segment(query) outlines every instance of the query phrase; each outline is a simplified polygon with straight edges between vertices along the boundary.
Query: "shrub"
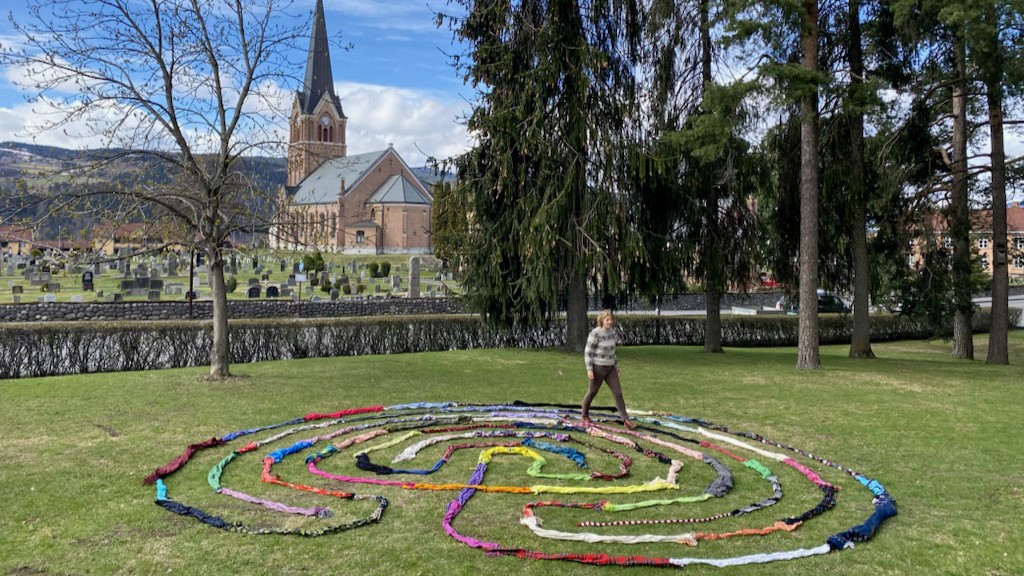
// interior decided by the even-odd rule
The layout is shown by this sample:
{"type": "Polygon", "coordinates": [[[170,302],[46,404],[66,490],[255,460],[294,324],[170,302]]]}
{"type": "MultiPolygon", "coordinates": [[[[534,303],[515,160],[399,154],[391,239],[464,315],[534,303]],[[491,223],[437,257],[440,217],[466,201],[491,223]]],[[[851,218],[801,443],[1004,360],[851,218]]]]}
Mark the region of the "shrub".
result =
{"type": "Polygon", "coordinates": [[[237,288],[238,284],[238,280],[236,276],[230,275],[225,278],[225,289],[229,294],[234,292],[237,288]]]}
{"type": "Polygon", "coordinates": [[[355,288],[355,293],[358,294],[362,294],[365,290],[365,285],[361,283],[358,283],[355,288]]]}
{"type": "Polygon", "coordinates": [[[343,284],[341,288],[344,295],[351,295],[352,289],[351,285],[349,284],[343,284]]]}
{"type": "Polygon", "coordinates": [[[369,273],[372,278],[377,278],[378,276],[380,266],[378,262],[370,262],[368,265],[369,273]]]}
{"type": "Polygon", "coordinates": [[[380,277],[385,278],[390,275],[391,267],[391,263],[387,261],[380,262],[380,277]]]}
{"type": "Polygon", "coordinates": [[[321,291],[325,293],[329,293],[333,287],[332,284],[328,278],[324,278],[320,286],[321,291]]]}

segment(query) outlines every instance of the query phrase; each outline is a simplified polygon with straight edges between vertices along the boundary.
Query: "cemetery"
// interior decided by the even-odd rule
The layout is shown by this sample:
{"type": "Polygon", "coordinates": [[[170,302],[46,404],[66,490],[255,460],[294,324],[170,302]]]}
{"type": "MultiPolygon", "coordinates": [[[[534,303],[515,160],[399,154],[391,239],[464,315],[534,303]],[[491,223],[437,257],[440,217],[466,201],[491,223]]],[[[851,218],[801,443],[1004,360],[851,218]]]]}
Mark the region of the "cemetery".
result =
{"type": "MultiPolygon", "coordinates": [[[[442,271],[438,260],[429,256],[408,257],[394,256],[327,255],[324,269],[312,274],[300,270],[305,252],[264,253],[254,252],[250,254],[231,254],[226,267],[229,300],[281,299],[287,301],[316,301],[359,300],[371,298],[443,298],[462,288],[448,271],[442,271]],[[418,284],[412,285],[412,260],[416,262],[418,284]],[[381,274],[381,262],[386,262],[387,274],[381,274]],[[296,275],[305,277],[300,288],[296,275]]],[[[184,301],[189,290],[189,259],[174,253],[158,256],[144,256],[101,263],[68,264],[51,255],[17,255],[3,253],[0,262],[0,304],[55,303],[171,302],[184,301]]],[[[193,287],[197,301],[208,300],[211,293],[207,278],[208,266],[202,261],[194,270],[193,287]]],[[[163,317],[160,312],[149,316],[163,317]]]]}

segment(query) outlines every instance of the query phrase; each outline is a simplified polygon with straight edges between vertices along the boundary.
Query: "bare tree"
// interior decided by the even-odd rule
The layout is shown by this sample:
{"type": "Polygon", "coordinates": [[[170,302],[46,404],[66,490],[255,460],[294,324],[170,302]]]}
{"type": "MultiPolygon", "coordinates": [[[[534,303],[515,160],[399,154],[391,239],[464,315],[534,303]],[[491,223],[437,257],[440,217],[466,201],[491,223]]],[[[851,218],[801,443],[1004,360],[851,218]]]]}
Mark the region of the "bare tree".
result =
{"type": "Polygon", "coordinates": [[[242,158],[280,147],[281,138],[275,134],[273,117],[284,114],[288,101],[282,80],[301,67],[288,60],[304,29],[286,16],[290,0],[29,0],[30,18],[13,24],[20,36],[17,46],[2,46],[0,58],[6,65],[21,68],[38,105],[50,111],[45,129],[101,139],[106,152],[96,156],[92,168],[128,161],[145,167],[136,181],[75,187],[58,204],[76,203],[104,196],[115,200],[103,203],[104,209],[170,223],[184,231],[183,241],[206,255],[213,298],[212,344],[209,375],[214,379],[229,377],[228,314],[224,275],[224,241],[235,231],[253,227],[253,209],[264,193],[253,188],[242,158]]]}

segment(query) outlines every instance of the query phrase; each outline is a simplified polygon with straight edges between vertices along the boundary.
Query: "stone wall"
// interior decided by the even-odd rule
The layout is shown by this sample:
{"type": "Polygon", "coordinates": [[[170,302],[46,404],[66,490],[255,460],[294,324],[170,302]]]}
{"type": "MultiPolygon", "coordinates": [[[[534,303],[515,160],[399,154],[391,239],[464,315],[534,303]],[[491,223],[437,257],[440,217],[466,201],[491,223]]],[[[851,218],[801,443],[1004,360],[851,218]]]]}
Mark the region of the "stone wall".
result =
{"type": "MultiPolygon", "coordinates": [[[[453,298],[433,298],[403,299],[366,298],[335,301],[299,302],[272,300],[232,300],[228,302],[230,318],[242,318],[303,317],[307,318],[385,315],[451,314],[466,313],[462,300],[453,298]]],[[[180,302],[149,302],[39,303],[0,305],[0,322],[67,321],[96,320],[181,320],[189,318],[189,303],[180,302]]],[[[192,311],[193,319],[209,319],[212,315],[212,303],[208,301],[194,301],[192,311]]]]}

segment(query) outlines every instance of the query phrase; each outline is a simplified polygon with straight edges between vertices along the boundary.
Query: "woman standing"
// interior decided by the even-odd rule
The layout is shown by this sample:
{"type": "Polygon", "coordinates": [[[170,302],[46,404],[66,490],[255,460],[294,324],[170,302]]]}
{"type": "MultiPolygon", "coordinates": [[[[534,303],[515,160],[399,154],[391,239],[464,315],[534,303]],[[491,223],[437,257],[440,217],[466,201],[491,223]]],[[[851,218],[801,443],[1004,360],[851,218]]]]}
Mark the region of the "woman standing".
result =
{"type": "Polygon", "coordinates": [[[614,318],[610,310],[604,310],[598,315],[597,326],[589,334],[584,351],[589,387],[582,404],[582,417],[584,425],[590,425],[589,412],[590,406],[602,383],[606,382],[614,397],[616,406],[626,428],[632,429],[638,426],[629,419],[620,387],[619,372],[615,353],[616,345],[616,336],[613,329],[614,323],[614,318]]]}

